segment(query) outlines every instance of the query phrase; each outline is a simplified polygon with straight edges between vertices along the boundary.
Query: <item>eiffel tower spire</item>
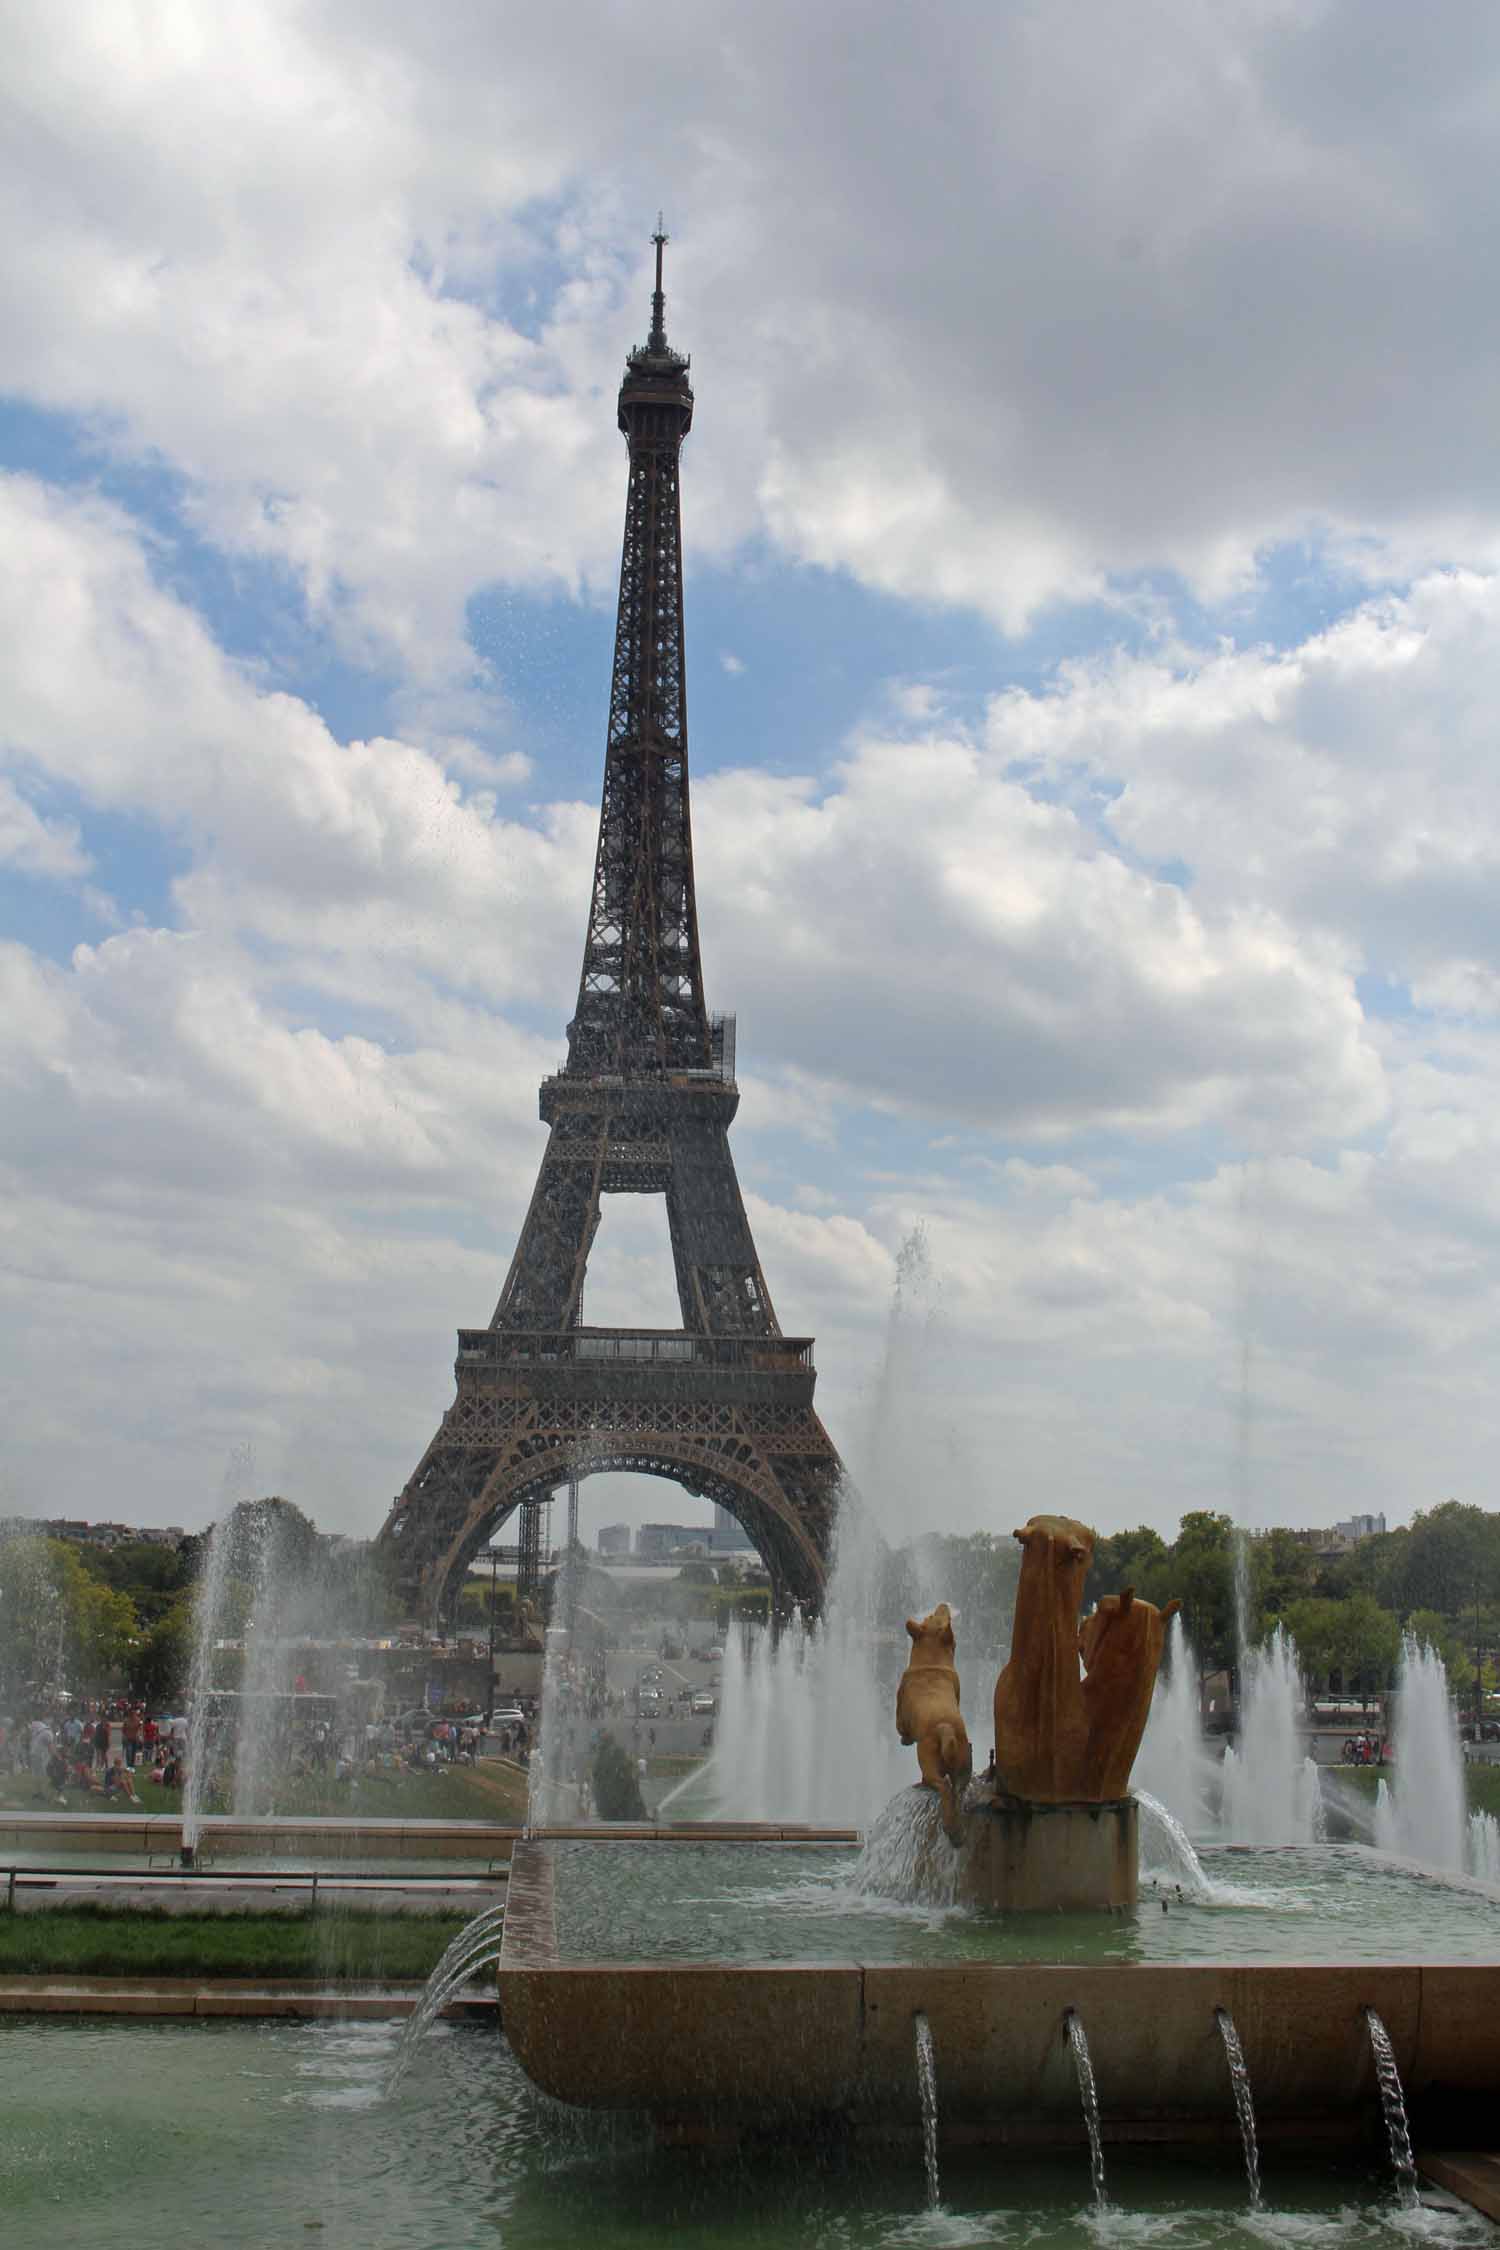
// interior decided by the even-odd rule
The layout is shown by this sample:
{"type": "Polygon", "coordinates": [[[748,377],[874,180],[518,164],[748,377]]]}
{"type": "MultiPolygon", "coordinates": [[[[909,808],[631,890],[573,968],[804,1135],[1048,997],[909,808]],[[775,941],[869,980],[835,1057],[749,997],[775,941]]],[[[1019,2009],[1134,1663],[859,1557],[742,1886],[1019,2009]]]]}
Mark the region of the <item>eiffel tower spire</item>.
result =
{"type": "Polygon", "coordinates": [[[690,821],[678,462],[694,411],[688,359],[667,343],[662,269],[666,235],[658,219],[651,332],[628,357],[617,406],[630,463],[599,834],[579,988],[563,1066],[540,1089],[549,1140],[513,1259],[488,1330],[460,1330],[456,1398],[380,1534],[414,1600],[435,1614],[450,1609],[471,1555],[519,1507],[521,1578],[538,1569],[550,1491],[596,1469],[657,1473],[730,1509],[767,1561],[776,1601],[820,1605],[841,1467],[813,1406],[812,1339],[782,1336],[758,1259],[726,1136],[738,1104],[733,1020],[708,1016],[699,948],[690,821]],[[594,1329],[583,1323],[584,1280],[604,1194],[664,1195],[683,1325],[678,1331],[594,1329]]]}
{"type": "Polygon", "coordinates": [[[628,441],[630,461],[600,828],[590,915],[577,1007],[569,1031],[569,1073],[637,1073],[707,1068],[711,1058],[698,943],[688,792],[686,690],[683,639],[679,457],[694,412],[688,360],[667,345],[661,268],[666,236],[658,221],[651,337],[629,356],[618,399],[618,425],[628,441]]]}

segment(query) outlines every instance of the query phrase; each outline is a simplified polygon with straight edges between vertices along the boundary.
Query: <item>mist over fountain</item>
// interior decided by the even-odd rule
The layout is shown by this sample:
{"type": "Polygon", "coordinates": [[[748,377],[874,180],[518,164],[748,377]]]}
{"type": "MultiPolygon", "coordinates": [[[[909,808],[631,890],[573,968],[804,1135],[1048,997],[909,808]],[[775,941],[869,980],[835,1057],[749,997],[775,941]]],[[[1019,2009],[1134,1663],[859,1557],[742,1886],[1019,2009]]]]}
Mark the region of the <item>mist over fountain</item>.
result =
{"type": "MultiPolygon", "coordinates": [[[[731,1629],[726,1647],[715,1751],[706,1769],[673,1792],[672,1811],[737,1819],[872,1826],[886,1803],[910,1781],[910,1757],[893,1737],[889,1709],[906,1647],[899,1616],[946,1599],[963,1622],[962,1591],[951,1586],[951,1565],[927,1534],[938,1528],[931,1520],[913,1522],[913,1496],[932,1493],[933,1462],[947,1460],[955,1489],[975,1480],[940,1412],[936,1374],[943,1355],[940,1294],[920,1225],[901,1246],[879,1361],[851,1458],[857,1504],[839,1511],[824,1612],[815,1626],[796,1616],[780,1634],[745,1626],[731,1629]]],[[[965,1639],[965,1667],[977,1678],[997,1671],[1010,1624],[1005,1616],[993,1647],[965,1639]]]]}
{"type": "Polygon", "coordinates": [[[1263,1647],[1242,1653],[1239,1743],[1224,1750],[1220,1826],[1227,1840],[1247,1844],[1308,1844],[1317,1840],[1322,1831],[1321,1788],[1316,1762],[1302,1749],[1298,1723],[1306,1702],[1295,1645],[1279,1624],[1263,1647]]]}

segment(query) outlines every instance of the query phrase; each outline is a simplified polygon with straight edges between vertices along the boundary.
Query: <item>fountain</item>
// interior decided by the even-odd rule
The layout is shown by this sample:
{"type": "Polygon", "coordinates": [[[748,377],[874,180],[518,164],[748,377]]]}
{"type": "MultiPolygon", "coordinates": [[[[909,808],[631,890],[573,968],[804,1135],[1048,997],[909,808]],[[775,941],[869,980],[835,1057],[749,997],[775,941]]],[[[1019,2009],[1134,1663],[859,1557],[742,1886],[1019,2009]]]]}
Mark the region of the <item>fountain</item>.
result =
{"type": "Polygon", "coordinates": [[[928,2209],[936,2212],[941,2206],[938,2121],[938,2095],[934,2049],[930,2025],[925,2013],[918,2009],[913,2018],[917,2082],[921,2102],[923,2153],[928,2209]]]}
{"type": "Polygon", "coordinates": [[[1416,2168],[1405,2101],[1399,2069],[1390,2036],[1378,2012],[1369,2006],[1365,2014],[1378,2081],[1391,2161],[1399,2199],[1409,2207],[1417,2204],[1416,2168]]]}
{"type": "Polygon", "coordinates": [[[1316,1763],[1301,1750],[1297,1719],[1305,1704],[1295,1646],[1279,1625],[1264,1648],[1247,1650],[1242,1661],[1242,1712],[1238,1747],[1225,1749],[1222,1785],[1222,1827],[1230,1841],[1247,1844],[1313,1843],[1320,1833],[1321,1789],[1316,1763]]]}
{"type": "MultiPolygon", "coordinates": [[[[1071,1519],[1041,1515],[1015,1533],[1023,1555],[1009,1660],[996,1682],[993,1701],[994,1753],[992,1764],[964,1795],[962,1827],[949,1826],[960,1855],[959,1896],[972,1903],[1008,1910],[1116,1909],[1134,1903],[1138,1890],[1138,1810],[1128,1791],[1129,1774],[1145,1728],[1169,1615],[1135,1596],[1132,1589],[1104,1598],[1079,1628],[1078,1610],[1094,1544],[1093,1532],[1071,1519]]],[[[936,1786],[929,1776],[930,1755],[921,1762],[925,1786],[936,1786]]]]}
{"type": "Polygon", "coordinates": [[[1391,1784],[1382,1779],[1376,1796],[1375,1841],[1380,1849],[1447,1872],[1468,1873],[1488,1882],[1500,1877],[1500,1826],[1491,1815],[1467,1814],[1461,1754],[1451,1708],[1446,1670],[1437,1653],[1408,1634],[1403,1638],[1393,1729],[1395,1779],[1391,1784]]]}
{"type": "Polygon", "coordinates": [[[1221,2037],[1230,2074],[1245,2163],[1250,2208],[1253,2214],[1262,2209],[1258,2144],[1250,2079],[1237,2029],[1227,2009],[1220,2007],[1215,2010],[1215,2018],[1221,2037]]]}
{"type": "Polygon", "coordinates": [[[1064,2026],[1074,2065],[1089,2148],[1091,2178],[1095,2210],[1101,2214],[1108,2208],[1099,2102],[1091,2057],[1082,2020],[1074,2008],[1065,2012],[1064,2026]]]}

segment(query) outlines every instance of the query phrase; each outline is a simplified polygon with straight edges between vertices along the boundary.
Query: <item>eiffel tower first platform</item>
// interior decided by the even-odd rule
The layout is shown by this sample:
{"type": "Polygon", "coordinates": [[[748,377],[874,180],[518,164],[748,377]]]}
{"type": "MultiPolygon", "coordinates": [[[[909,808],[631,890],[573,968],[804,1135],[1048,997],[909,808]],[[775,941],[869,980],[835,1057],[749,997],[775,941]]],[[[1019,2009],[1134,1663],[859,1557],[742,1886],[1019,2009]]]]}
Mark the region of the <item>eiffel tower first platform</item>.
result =
{"type": "Polygon", "coordinates": [[[509,1272],[489,1327],[459,1331],[455,1399],[379,1535],[414,1610],[438,1619],[451,1611],[473,1555],[520,1509],[520,1555],[535,1568],[543,1510],[556,1489],[597,1471],[651,1472],[729,1509],[768,1565],[775,1608],[820,1606],[842,1467],[814,1408],[813,1339],[782,1335],[756,1252],[727,1139],[737,1107],[733,1019],[709,1018],[703,994],[690,832],[678,460],[694,414],[688,361],[666,341],[660,230],[649,342],[629,354],[617,414],[629,447],[629,474],[599,838],[580,985],[563,1068],[542,1083],[539,1109],[551,1135],[509,1272]],[[583,1281],[604,1194],[664,1195],[683,1324],[679,1330],[601,1328],[582,1324],[583,1281]]]}

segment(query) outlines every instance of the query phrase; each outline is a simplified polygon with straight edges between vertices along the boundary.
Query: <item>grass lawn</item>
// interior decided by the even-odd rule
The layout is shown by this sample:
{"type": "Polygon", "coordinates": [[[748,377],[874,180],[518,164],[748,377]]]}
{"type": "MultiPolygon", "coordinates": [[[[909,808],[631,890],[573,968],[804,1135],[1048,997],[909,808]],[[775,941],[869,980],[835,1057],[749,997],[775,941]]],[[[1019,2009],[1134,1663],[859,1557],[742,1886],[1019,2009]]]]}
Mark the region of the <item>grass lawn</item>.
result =
{"type": "MultiPolygon", "coordinates": [[[[372,1820],[396,1821],[420,1819],[481,1821],[501,1825],[519,1825],[524,1821],[527,1797],[526,1774],[497,1760],[487,1760],[474,1767],[449,1767],[419,1772],[406,1769],[342,1783],[328,1777],[289,1779],[276,1795],[275,1812],[287,1816],[361,1817],[372,1820]]],[[[25,1775],[0,1775],[0,1811],[42,1811],[131,1816],[130,1801],[68,1789],[64,1808],[54,1794],[25,1775]]],[[[163,1789],[137,1771],[136,1786],[142,1813],[179,1813],[181,1793],[163,1789]]]]}
{"type": "MultiPolygon", "coordinates": [[[[1467,1763],[1464,1769],[1468,1808],[1472,1812],[1490,1813],[1500,1816],[1500,1767],[1467,1763]]],[[[1370,1768],[1338,1768],[1342,1781],[1374,1800],[1382,1769],[1370,1768]]],[[[1388,1782],[1396,1784],[1399,1770],[1394,1764],[1382,1770],[1388,1782]]]]}
{"type": "Polygon", "coordinates": [[[310,1978],[328,1981],[423,1981],[466,1918],[449,1914],[412,1916],[327,1910],[290,1915],[196,1915],[84,1906],[23,1913],[0,1913],[0,1975],[310,1978]]]}

